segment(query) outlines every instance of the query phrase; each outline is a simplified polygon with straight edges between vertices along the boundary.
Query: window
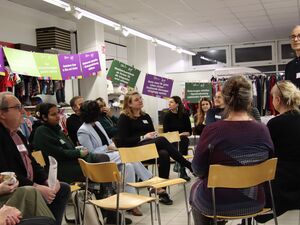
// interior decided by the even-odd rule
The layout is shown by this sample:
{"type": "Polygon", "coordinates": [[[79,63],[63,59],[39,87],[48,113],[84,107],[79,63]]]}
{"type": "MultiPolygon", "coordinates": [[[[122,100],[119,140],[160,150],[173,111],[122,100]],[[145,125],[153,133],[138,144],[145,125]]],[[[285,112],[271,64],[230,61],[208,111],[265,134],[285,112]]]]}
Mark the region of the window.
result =
{"type": "Polygon", "coordinates": [[[208,48],[204,49],[200,49],[195,56],[192,57],[192,66],[210,65],[213,64],[227,64],[229,61],[227,51],[228,53],[228,48],[208,48]]]}

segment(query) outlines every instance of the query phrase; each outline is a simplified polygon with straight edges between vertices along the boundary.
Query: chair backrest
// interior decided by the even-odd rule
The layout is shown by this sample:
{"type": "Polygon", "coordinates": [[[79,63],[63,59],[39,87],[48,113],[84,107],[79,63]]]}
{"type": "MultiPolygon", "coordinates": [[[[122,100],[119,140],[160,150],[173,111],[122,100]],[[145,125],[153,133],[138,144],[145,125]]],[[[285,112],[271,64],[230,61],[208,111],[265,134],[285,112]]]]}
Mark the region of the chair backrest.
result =
{"type": "Polygon", "coordinates": [[[112,162],[96,163],[89,163],[82,159],[78,159],[81,169],[85,177],[86,177],[91,181],[96,183],[111,182],[117,182],[121,181],[120,176],[116,163],[112,162]]]}
{"type": "Polygon", "coordinates": [[[43,167],[47,166],[46,165],[44,158],[41,151],[35,151],[31,153],[32,156],[37,162],[38,163],[43,167]]]}
{"type": "Polygon", "coordinates": [[[118,148],[120,156],[122,163],[140,162],[143,161],[151,159],[154,159],[159,157],[155,144],[149,144],[145,145],[139,146],[138,147],[118,148]]]}
{"type": "Polygon", "coordinates": [[[277,158],[273,158],[256,165],[246,166],[234,166],[214,165],[210,165],[209,169],[208,182],[207,187],[212,188],[220,187],[227,188],[245,188],[255,186],[264,182],[269,181],[274,179],[275,175],[277,162],[277,158]]]}
{"type": "Polygon", "coordinates": [[[160,133],[159,136],[162,136],[166,138],[170,143],[180,142],[180,136],[178,131],[174,131],[172,132],[160,133]]]}

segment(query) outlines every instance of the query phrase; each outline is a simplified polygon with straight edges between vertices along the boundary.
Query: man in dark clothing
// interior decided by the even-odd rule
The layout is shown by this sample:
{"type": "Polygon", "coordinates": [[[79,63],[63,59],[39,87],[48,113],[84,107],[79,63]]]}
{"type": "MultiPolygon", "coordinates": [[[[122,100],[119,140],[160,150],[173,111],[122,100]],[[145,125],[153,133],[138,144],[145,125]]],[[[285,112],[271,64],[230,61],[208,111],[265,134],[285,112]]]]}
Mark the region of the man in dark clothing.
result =
{"type": "Polygon", "coordinates": [[[299,88],[300,88],[300,44],[300,25],[296,25],[298,26],[295,26],[291,33],[290,38],[291,42],[291,46],[293,50],[294,50],[296,54],[296,58],[295,58],[286,65],[285,72],[285,80],[289,80],[293,83],[299,88]]]}
{"type": "Polygon", "coordinates": [[[77,136],[77,132],[80,127],[82,124],[82,123],[79,116],[80,114],[80,108],[83,102],[84,102],[84,98],[80,96],[76,96],[72,98],[70,102],[70,105],[75,113],[73,114],[68,118],[67,119],[66,123],[69,136],[75,146],[78,145],[80,145],[77,136]]]}

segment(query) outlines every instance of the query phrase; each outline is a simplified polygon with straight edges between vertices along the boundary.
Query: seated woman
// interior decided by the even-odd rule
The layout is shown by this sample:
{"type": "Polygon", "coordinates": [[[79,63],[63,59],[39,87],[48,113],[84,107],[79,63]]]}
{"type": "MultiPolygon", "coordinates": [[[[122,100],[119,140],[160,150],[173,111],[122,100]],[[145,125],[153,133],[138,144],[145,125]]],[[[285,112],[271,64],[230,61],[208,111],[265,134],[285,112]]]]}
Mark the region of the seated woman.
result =
{"type": "Polygon", "coordinates": [[[55,219],[42,196],[38,190],[31,186],[18,187],[19,182],[11,183],[4,181],[0,181],[0,225],[23,224],[32,224],[35,220],[34,224],[47,225],[55,225],[55,219]],[[38,221],[30,218],[39,217],[39,224],[38,221]]]}
{"type": "MultiPolygon", "coordinates": [[[[77,133],[80,144],[87,148],[90,153],[102,154],[106,154],[110,159],[110,161],[116,162],[121,168],[121,161],[119,153],[116,148],[115,144],[111,140],[98,120],[100,112],[100,107],[96,101],[85,101],[81,107],[80,117],[83,122],[77,133]]],[[[138,162],[139,163],[126,163],[126,171],[125,182],[136,182],[135,176],[142,180],[149,180],[152,176],[151,172],[144,167],[142,163],[138,162]]],[[[127,185],[125,187],[125,191],[131,193],[136,193],[136,189],[132,187],[127,185]]],[[[140,216],[143,214],[136,208],[131,211],[132,215],[140,216]]]]}
{"type": "MultiPolygon", "coordinates": [[[[273,98],[273,105],[275,110],[279,112],[279,115],[273,118],[267,123],[274,146],[275,155],[278,159],[275,179],[272,183],[277,217],[289,210],[300,208],[300,179],[299,181],[300,173],[299,167],[300,159],[300,141],[299,137],[300,131],[300,113],[299,109],[300,101],[300,91],[294,84],[289,81],[280,81],[271,89],[271,94],[273,98]]],[[[258,221],[264,223],[272,218],[272,214],[267,216],[260,216],[255,219],[258,221]]]]}
{"type": "MultiPolygon", "coordinates": [[[[179,150],[179,152],[183,155],[187,155],[188,153],[189,140],[188,136],[190,136],[192,132],[191,123],[188,115],[185,110],[180,97],[178,96],[172,96],[170,100],[169,101],[169,110],[165,116],[164,118],[163,125],[163,131],[166,132],[178,131],[180,135],[179,150]]],[[[180,167],[180,178],[182,178],[188,181],[190,180],[190,178],[187,174],[185,170],[185,167],[180,167]]],[[[175,143],[176,148],[177,147],[177,143],[175,143]]]]}
{"type": "MultiPolygon", "coordinates": [[[[247,112],[252,100],[252,95],[251,84],[244,76],[236,76],[228,79],[224,85],[222,93],[224,97],[225,107],[227,117],[223,120],[218,121],[205,127],[200,138],[192,164],[193,170],[199,178],[192,187],[190,197],[190,202],[192,209],[195,225],[208,225],[213,220],[203,215],[213,215],[213,209],[211,195],[211,190],[207,188],[208,169],[211,164],[234,165],[255,165],[268,159],[273,152],[273,144],[267,127],[262,124],[255,121],[247,112]]],[[[225,216],[233,216],[242,215],[245,213],[254,213],[262,209],[265,204],[263,185],[258,185],[260,186],[242,189],[216,189],[216,202],[217,214],[225,216]]]]}
{"type": "Polygon", "coordinates": [[[207,98],[202,98],[199,103],[198,106],[197,112],[194,119],[195,123],[194,134],[198,135],[202,135],[201,134],[203,130],[206,125],[205,121],[206,119],[206,114],[209,109],[212,108],[212,104],[210,100],[207,98]]]}
{"type": "Polygon", "coordinates": [[[40,126],[36,130],[33,139],[33,145],[35,149],[41,150],[45,159],[47,165],[49,165],[48,156],[52,156],[57,160],[58,164],[58,179],[66,182],[71,183],[77,181],[83,181],[85,180],[78,162],[78,158],[83,158],[90,162],[102,162],[110,160],[106,155],[102,154],[89,154],[88,149],[83,149],[79,150],[75,148],[75,147],[68,137],[63,133],[59,124],[59,118],[58,109],[56,105],[48,103],[44,103],[39,106],[39,118],[42,122],[40,126]]]}
{"type": "MultiPolygon", "coordinates": [[[[137,92],[133,92],[126,94],[124,99],[124,103],[123,110],[119,118],[118,127],[118,132],[117,143],[118,147],[131,147],[154,143],[158,151],[159,157],[158,161],[159,165],[158,171],[160,177],[169,179],[170,165],[170,156],[176,161],[183,167],[186,167],[191,170],[191,163],[184,158],[178,151],[166,138],[162,137],[157,137],[157,133],[154,131],[154,127],[151,119],[149,115],[142,111],[143,105],[143,101],[141,95],[137,92]]],[[[166,193],[160,194],[160,203],[171,205],[172,201],[166,193]]]]}
{"type": "Polygon", "coordinates": [[[100,97],[96,99],[96,100],[100,108],[100,114],[98,120],[102,126],[105,130],[109,138],[112,138],[116,136],[117,134],[118,129],[117,128],[118,119],[116,116],[112,115],[112,113],[109,107],[107,107],[106,103],[103,98],[100,97]]]}

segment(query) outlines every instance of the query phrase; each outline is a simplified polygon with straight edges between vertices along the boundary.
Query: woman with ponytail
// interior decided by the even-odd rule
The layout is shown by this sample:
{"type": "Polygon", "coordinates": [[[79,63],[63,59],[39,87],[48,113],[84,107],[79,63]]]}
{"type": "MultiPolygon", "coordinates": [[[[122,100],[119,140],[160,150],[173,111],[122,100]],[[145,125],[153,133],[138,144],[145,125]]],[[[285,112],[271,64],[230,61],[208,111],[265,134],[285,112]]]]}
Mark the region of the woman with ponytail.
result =
{"type": "MultiPolygon", "coordinates": [[[[271,94],[273,98],[273,103],[275,110],[279,112],[279,115],[273,118],[268,122],[267,127],[269,128],[270,134],[274,144],[275,155],[278,159],[278,161],[275,180],[272,182],[275,201],[276,213],[279,216],[289,210],[294,209],[299,209],[300,205],[300,171],[299,167],[300,159],[300,140],[299,136],[300,132],[300,113],[299,109],[300,103],[300,91],[294,84],[289,81],[278,81],[271,90],[271,94]]],[[[273,217],[270,216],[263,216],[256,219],[260,222],[264,223],[273,217]]]]}

